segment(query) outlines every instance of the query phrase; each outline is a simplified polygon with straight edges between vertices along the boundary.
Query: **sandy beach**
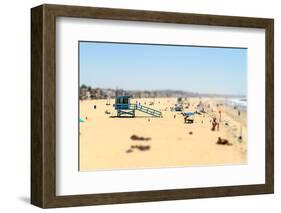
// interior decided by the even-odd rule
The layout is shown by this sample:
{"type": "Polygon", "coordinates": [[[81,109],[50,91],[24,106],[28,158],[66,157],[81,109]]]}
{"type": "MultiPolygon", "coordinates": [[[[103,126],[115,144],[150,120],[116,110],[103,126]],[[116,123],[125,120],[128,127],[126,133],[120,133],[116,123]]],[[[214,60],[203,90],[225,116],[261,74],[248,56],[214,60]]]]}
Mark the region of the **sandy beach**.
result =
{"type": "Polygon", "coordinates": [[[80,101],[80,118],[85,121],[80,123],[80,139],[79,143],[80,171],[88,171],[126,169],[161,168],[170,167],[207,166],[242,164],[247,164],[247,116],[246,112],[239,112],[231,106],[225,106],[223,98],[203,98],[201,99],[193,97],[183,101],[184,112],[192,112],[196,111],[196,106],[200,101],[204,104],[206,113],[194,114],[194,123],[184,123],[184,118],[181,112],[171,111],[171,107],[175,106],[177,102],[177,98],[153,98],[132,99],[131,103],[140,103],[145,106],[158,110],[162,112],[162,118],[153,117],[137,110],[135,118],[120,118],[116,117],[116,111],[113,106],[115,99],[86,100],[80,101]],[[219,124],[219,130],[212,131],[212,121],[215,116],[219,124]],[[219,137],[228,141],[229,145],[221,145],[217,143],[219,137]]]}

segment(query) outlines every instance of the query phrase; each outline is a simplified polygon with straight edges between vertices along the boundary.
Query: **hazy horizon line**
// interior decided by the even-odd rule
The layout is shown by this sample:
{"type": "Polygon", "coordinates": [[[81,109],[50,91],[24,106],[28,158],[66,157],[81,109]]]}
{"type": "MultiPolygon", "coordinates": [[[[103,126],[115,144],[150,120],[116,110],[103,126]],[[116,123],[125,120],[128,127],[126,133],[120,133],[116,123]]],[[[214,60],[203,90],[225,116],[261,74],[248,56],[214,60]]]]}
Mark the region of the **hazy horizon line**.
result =
{"type": "Polygon", "coordinates": [[[116,87],[117,88],[105,87],[97,87],[91,86],[84,84],[82,84],[81,83],[80,88],[84,85],[87,87],[91,87],[93,89],[110,90],[116,90],[132,92],[163,92],[167,91],[172,92],[187,93],[191,93],[197,95],[206,95],[217,96],[215,95],[222,96],[232,96],[247,97],[247,94],[239,94],[221,93],[215,93],[201,92],[197,92],[189,90],[177,89],[128,89],[116,87]]]}

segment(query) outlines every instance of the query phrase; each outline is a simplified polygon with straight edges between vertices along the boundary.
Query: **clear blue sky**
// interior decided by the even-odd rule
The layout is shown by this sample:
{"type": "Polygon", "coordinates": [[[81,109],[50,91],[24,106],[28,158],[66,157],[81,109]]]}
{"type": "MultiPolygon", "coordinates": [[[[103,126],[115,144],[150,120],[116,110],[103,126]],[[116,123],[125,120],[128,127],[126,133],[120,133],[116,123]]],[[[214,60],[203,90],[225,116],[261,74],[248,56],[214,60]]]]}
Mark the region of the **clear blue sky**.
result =
{"type": "Polygon", "coordinates": [[[157,45],[135,44],[105,43],[91,42],[80,42],[80,85],[85,84],[92,87],[109,88],[115,89],[119,88],[131,90],[158,90],[162,89],[183,90],[193,92],[241,95],[246,95],[247,71],[247,49],[229,48],[200,47],[184,46],[157,45]]]}

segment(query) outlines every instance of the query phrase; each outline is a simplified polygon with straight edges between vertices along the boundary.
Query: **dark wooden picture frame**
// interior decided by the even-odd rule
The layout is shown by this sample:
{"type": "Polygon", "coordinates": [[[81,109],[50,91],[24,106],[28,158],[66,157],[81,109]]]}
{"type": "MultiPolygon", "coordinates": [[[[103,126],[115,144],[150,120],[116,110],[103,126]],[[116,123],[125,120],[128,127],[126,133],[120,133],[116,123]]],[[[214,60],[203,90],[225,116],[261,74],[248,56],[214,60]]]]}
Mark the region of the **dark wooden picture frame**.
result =
{"type": "Polygon", "coordinates": [[[185,199],[259,194],[274,193],[274,19],[208,15],[133,10],[54,5],[42,5],[31,9],[31,126],[31,203],[37,206],[44,208],[75,206],[107,204],[141,202],[185,199]],[[265,59],[266,63],[266,118],[265,120],[266,132],[265,140],[266,144],[265,154],[266,158],[265,179],[265,184],[251,185],[243,185],[200,188],[131,192],[78,195],[60,196],[56,196],[56,39],[56,17],[68,17],[136,21],[166,23],[189,24],[201,25],[258,28],[265,29],[266,39],[265,43],[266,47],[265,59]]]}

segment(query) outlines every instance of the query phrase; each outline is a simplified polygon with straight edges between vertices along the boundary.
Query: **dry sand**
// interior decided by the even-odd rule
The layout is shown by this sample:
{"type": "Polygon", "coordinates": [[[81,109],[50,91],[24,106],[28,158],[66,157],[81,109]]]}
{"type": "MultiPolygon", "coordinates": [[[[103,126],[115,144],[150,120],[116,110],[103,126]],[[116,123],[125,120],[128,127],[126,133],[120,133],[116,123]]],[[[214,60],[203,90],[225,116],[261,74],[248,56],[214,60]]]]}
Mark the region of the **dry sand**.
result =
{"type": "MultiPolygon", "coordinates": [[[[80,124],[80,145],[79,149],[80,161],[80,171],[110,170],[117,169],[129,169],[154,168],[196,166],[207,166],[237,164],[243,164],[247,163],[247,134],[246,113],[241,113],[239,117],[237,111],[230,107],[217,105],[224,102],[222,99],[214,98],[201,98],[202,102],[210,108],[204,108],[207,112],[200,115],[195,115],[194,124],[185,124],[183,116],[178,112],[174,112],[170,111],[170,107],[174,106],[176,102],[176,98],[159,98],[155,99],[137,99],[141,104],[162,111],[163,118],[155,118],[136,110],[136,118],[117,118],[113,105],[115,100],[110,100],[110,105],[106,105],[107,100],[88,100],[80,101],[80,117],[86,121],[80,124]],[[219,110],[221,110],[221,119],[219,131],[211,131],[211,121],[214,116],[219,120],[219,110]],[[216,144],[218,137],[228,140],[232,145],[220,145],[216,144]],[[131,140],[132,135],[140,137],[151,138],[147,140],[131,140]],[[140,146],[149,147],[149,149],[142,151],[136,148],[130,149],[133,146],[140,146]],[[241,133],[243,140],[238,140],[241,133]],[[154,101],[154,105],[148,104],[154,101]],[[106,110],[110,114],[105,113],[106,110]]],[[[191,107],[183,109],[185,112],[190,111],[195,111],[195,107],[199,102],[199,98],[190,98],[184,101],[184,107],[189,103],[191,107]]],[[[135,103],[136,99],[132,99],[130,103],[135,103]]]]}

